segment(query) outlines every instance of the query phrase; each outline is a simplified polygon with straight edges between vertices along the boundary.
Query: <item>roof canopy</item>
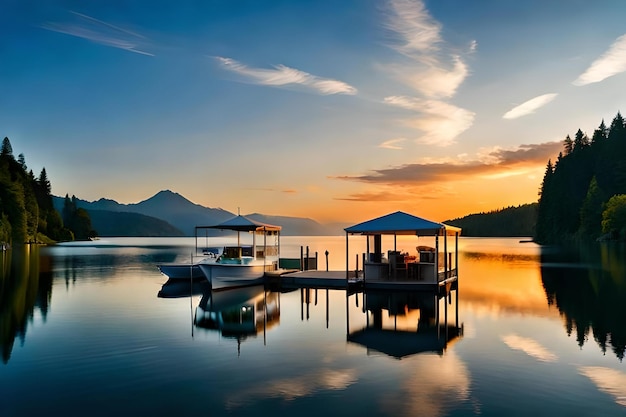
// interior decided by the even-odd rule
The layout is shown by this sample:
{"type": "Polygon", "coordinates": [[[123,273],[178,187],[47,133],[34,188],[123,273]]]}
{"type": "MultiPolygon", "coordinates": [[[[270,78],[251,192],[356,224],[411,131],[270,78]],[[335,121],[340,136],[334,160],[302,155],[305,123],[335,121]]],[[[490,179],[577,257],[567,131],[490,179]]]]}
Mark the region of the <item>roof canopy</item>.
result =
{"type": "Polygon", "coordinates": [[[282,227],[258,222],[241,215],[237,215],[219,224],[211,226],[197,226],[196,229],[206,228],[227,230],[244,231],[252,232],[253,231],[280,231],[282,227]]]}
{"type": "Polygon", "coordinates": [[[343,229],[347,232],[345,233],[370,235],[379,234],[413,235],[424,236],[449,235],[460,234],[461,229],[457,227],[431,221],[399,211],[343,229]]]}

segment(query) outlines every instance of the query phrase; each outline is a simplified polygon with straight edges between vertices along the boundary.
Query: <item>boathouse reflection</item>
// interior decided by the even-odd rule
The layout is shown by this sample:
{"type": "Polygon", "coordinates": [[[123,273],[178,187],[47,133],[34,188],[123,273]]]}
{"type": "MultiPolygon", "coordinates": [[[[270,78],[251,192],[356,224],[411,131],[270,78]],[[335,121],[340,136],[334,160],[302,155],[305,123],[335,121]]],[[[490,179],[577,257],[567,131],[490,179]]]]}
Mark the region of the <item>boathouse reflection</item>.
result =
{"type": "Polygon", "coordinates": [[[399,359],[412,355],[424,352],[432,352],[442,355],[450,343],[463,336],[463,327],[458,324],[458,298],[454,303],[454,324],[449,323],[448,312],[448,305],[452,303],[452,292],[443,288],[441,293],[434,293],[430,291],[396,292],[367,291],[363,293],[363,312],[365,316],[365,325],[357,326],[356,330],[352,329],[348,319],[347,342],[364,346],[369,354],[377,352],[399,359]]]}
{"type": "Polygon", "coordinates": [[[589,333],[592,332],[593,338],[604,354],[609,348],[621,362],[626,350],[626,263],[623,244],[581,246],[561,251],[547,251],[541,255],[541,272],[542,282],[549,305],[556,305],[563,318],[565,329],[568,335],[575,335],[577,343],[581,348],[589,339],[589,333]]]}
{"type": "Polygon", "coordinates": [[[236,339],[238,343],[238,350],[242,342],[249,337],[255,337],[262,332],[265,343],[266,331],[270,328],[279,324],[280,318],[280,294],[265,289],[264,285],[255,285],[257,286],[228,288],[215,291],[207,290],[202,293],[202,297],[195,311],[194,320],[195,327],[219,331],[223,337],[236,339]]]}

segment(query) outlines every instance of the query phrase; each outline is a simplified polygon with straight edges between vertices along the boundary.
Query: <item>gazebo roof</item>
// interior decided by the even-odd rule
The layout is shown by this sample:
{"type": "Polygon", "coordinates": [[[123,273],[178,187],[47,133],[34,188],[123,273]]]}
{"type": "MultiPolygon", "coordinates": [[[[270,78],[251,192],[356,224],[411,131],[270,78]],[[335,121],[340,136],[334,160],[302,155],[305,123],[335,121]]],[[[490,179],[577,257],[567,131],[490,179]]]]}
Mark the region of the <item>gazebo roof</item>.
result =
{"type": "Polygon", "coordinates": [[[244,231],[280,231],[282,227],[263,223],[253,220],[241,215],[238,215],[218,224],[210,226],[197,226],[196,229],[206,228],[227,230],[244,231]]]}
{"type": "Polygon", "coordinates": [[[416,235],[427,236],[460,234],[461,230],[460,228],[428,220],[399,211],[367,221],[358,224],[344,229],[346,233],[370,235],[375,234],[416,235]]]}

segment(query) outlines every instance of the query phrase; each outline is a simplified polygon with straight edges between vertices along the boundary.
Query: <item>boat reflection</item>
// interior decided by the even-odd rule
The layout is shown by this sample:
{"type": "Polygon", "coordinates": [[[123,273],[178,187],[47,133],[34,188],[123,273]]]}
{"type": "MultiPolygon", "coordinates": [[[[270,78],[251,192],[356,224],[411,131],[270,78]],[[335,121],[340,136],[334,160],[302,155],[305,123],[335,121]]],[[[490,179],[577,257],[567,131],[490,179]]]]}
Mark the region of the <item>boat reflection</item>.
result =
{"type": "Polygon", "coordinates": [[[160,298],[177,298],[186,297],[203,294],[211,289],[210,283],[206,280],[199,281],[195,280],[190,282],[189,280],[185,281],[176,279],[170,279],[165,283],[164,283],[157,295],[160,298]]]}
{"type": "Polygon", "coordinates": [[[442,356],[448,345],[463,336],[463,327],[458,325],[458,303],[455,301],[455,324],[451,325],[448,321],[448,303],[452,302],[450,291],[442,296],[434,293],[421,291],[422,292],[363,292],[363,309],[365,313],[366,321],[365,326],[353,331],[348,327],[347,341],[366,347],[368,354],[381,353],[399,359],[425,352],[436,353],[442,356]],[[440,303],[444,305],[444,313],[442,319],[440,303]]]}
{"type": "Polygon", "coordinates": [[[255,336],[261,332],[265,335],[266,330],[279,324],[280,314],[280,302],[279,293],[266,290],[263,284],[246,287],[237,287],[213,291],[209,290],[204,292],[195,313],[194,323],[196,327],[219,331],[223,337],[234,338],[240,343],[251,336],[255,336]]]}

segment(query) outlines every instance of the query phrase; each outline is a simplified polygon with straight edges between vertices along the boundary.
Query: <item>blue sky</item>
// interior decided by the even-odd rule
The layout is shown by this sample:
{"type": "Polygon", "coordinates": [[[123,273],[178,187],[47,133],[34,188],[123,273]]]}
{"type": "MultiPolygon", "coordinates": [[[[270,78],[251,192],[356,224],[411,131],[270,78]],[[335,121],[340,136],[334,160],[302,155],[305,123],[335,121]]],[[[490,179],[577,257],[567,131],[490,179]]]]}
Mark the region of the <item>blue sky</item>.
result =
{"type": "Polygon", "coordinates": [[[322,221],[357,221],[399,210],[439,220],[535,201],[546,165],[562,148],[559,142],[580,128],[590,136],[603,118],[609,123],[618,111],[624,111],[626,76],[626,3],[619,1],[367,1],[125,1],[109,2],[4,0],[0,20],[4,33],[0,41],[0,137],[9,136],[15,153],[24,153],[27,165],[37,174],[45,166],[55,195],[73,194],[83,199],[111,198],[123,203],[137,202],[167,188],[199,204],[236,211],[309,217],[322,221]]]}

